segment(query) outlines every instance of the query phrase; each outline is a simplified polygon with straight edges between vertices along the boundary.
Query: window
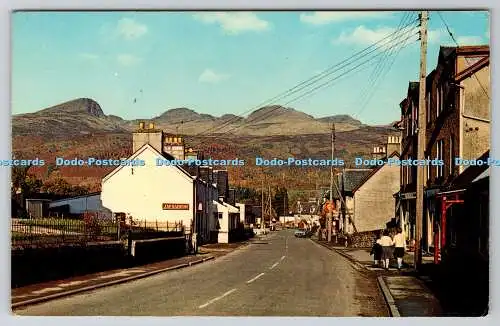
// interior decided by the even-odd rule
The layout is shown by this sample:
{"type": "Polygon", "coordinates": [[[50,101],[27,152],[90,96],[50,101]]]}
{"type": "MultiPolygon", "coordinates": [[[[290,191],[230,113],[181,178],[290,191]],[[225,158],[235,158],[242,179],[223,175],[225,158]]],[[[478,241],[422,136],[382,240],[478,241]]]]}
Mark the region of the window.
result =
{"type": "Polygon", "coordinates": [[[440,100],[440,88],[438,88],[440,87],[436,88],[436,118],[439,117],[440,110],[439,106],[440,100]]]}
{"type": "Polygon", "coordinates": [[[223,218],[223,213],[218,213],[218,218],[221,219],[223,218]]]}
{"type": "Polygon", "coordinates": [[[407,114],[406,117],[405,121],[406,125],[405,127],[406,131],[406,135],[409,136],[411,135],[411,119],[410,114],[407,114]]]}
{"type": "Polygon", "coordinates": [[[442,85],[439,89],[440,95],[439,112],[441,113],[444,109],[444,93],[442,85]]]}
{"type": "MultiPolygon", "coordinates": [[[[443,155],[443,149],[444,145],[443,144],[443,140],[439,140],[437,143],[436,158],[438,160],[444,160],[443,155]]],[[[439,178],[443,176],[443,165],[440,165],[439,162],[436,166],[436,177],[439,178]]]]}
{"type": "Polygon", "coordinates": [[[454,142],[453,135],[451,135],[449,141],[449,174],[452,175],[454,174],[455,163],[454,160],[454,142]]]}
{"type": "Polygon", "coordinates": [[[413,134],[415,134],[417,132],[418,128],[418,109],[417,104],[414,104],[414,111],[413,109],[414,114],[413,121],[414,121],[413,126],[414,126],[413,130],[413,134]]]}
{"type": "MultiPolygon", "coordinates": [[[[426,180],[429,181],[430,179],[430,162],[426,162],[426,180]]],[[[427,156],[426,159],[429,160],[430,160],[430,156],[427,156]]]]}
{"type": "Polygon", "coordinates": [[[442,113],[442,112],[444,108],[444,94],[442,86],[441,85],[437,87],[436,100],[436,117],[439,117],[440,113],[442,113]]]}

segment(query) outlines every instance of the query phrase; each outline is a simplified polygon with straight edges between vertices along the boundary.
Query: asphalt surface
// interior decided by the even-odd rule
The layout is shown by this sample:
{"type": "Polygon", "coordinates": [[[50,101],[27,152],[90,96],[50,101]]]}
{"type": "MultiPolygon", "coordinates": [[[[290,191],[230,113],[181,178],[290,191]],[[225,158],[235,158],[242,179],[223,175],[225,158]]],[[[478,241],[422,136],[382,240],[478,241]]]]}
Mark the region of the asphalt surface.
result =
{"type": "Polygon", "coordinates": [[[365,272],[356,270],[347,259],[307,239],[294,237],[292,229],[271,233],[267,239],[256,241],[251,245],[215,260],[188,268],[164,273],[135,281],[78,295],[31,306],[13,312],[19,315],[66,316],[284,316],[388,316],[388,312],[381,292],[374,277],[365,272]]]}

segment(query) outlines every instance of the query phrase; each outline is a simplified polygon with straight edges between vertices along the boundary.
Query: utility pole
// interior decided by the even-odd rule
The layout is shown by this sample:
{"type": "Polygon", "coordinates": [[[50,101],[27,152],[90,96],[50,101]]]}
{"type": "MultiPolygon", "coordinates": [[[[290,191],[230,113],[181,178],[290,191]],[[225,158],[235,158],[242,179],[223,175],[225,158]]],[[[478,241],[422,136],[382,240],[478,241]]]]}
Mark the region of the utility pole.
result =
{"type": "Polygon", "coordinates": [[[261,194],[262,192],[261,205],[261,230],[264,230],[264,179],[262,179],[261,194]]]}
{"type": "Polygon", "coordinates": [[[271,190],[271,186],[269,183],[268,188],[268,206],[269,222],[269,226],[271,229],[272,217],[272,201],[271,190]]]}
{"type": "Polygon", "coordinates": [[[334,174],[333,165],[335,146],[335,123],[332,123],[331,132],[331,160],[332,162],[330,172],[330,199],[327,216],[328,220],[327,226],[328,230],[328,239],[327,237],[328,242],[331,242],[332,238],[332,228],[333,206],[333,182],[334,174]]]}
{"type": "MultiPolygon", "coordinates": [[[[419,94],[418,117],[418,145],[417,160],[425,160],[426,134],[426,67],[427,45],[427,31],[428,11],[421,11],[419,16],[420,20],[420,39],[421,43],[420,56],[419,94]]],[[[425,170],[421,167],[417,165],[417,178],[416,201],[416,231],[414,263],[415,269],[419,268],[421,264],[422,254],[422,227],[424,212],[424,174],[425,170]]]]}
{"type": "Polygon", "coordinates": [[[285,222],[286,210],[286,198],[288,194],[285,191],[286,187],[285,180],[285,173],[282,174],[283,188],[282,192],[283,198],[283,223],[285,222]]]}

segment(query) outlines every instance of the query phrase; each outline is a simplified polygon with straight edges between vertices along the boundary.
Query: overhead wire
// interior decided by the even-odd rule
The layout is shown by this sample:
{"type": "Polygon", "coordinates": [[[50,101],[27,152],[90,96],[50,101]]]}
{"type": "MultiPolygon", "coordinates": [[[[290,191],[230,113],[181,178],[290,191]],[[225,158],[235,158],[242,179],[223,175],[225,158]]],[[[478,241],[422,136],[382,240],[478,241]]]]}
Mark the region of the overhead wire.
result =
{"type": "MultiPolygon", "coordinates": [[[[447,23],[442,15],[438,10],[437,13],[444,25],[448,33],[457,46],[457,47],[461,47],[460,46],[458,42],[451,31],[447,23]]],[[[472,73],[475,78],[477,82],[489,100],[491,100],[491,99],[488,93],[483,85],[477,76],[476,73],[472,73]]],[[[466,56],[465,58],[466,62],[470,65],[470,62],[466,56]]]]}
{"type": "MultiPolygon", "coordinates": [[[[309,90],[287,102],[281,105],[284,106],[302,99],[310,95],[318,90],[329,86],[335,81],[343,77],[345,78],[347,73],[351,72],[364,65],[368,63],[374,59],[384,54],[385,52],[394,48],[394,46],[405,43],[416,35],[416,33],[408,37],[401,41],[397,42],[387,49],[375,55],[350,69],[339,76],[337,76],[309,90]]],[[[269,110],[261,116],[259,116],[259,122],[267,118],[273,114],[277,110],[282,106],[278,106],[269,110]]],[[[255,123],[257,119],[253,119],[255,120],[245,122],[241,125],[232,128],[223,133],[224,135],[230,132],[235,131],[247,125],[255,123]]],[[[407,34],[413,31],[406,31],[407,34]]],[[[358,69],[359,71],[363,69],[358,69]]]]}
{"type": "MultiPolygon", "coordinates": [[[[347,62],[355,58],[360,55],[362,59],[367,54],[361,55],[365,52],[398,34],[401,31],[396,31],[391,33],[375,43],[343,60],[329,67],[323,71],[287,90],[272,98],[262,102],[256,106],[249,109],[241,114],[230,119],[221,125],[215,126],[196,134],[195,136],[202,134],[210,134],[223,129],[235,121],[241,119],[243,115],[270,104],[278,100],[285,98],[302,90],[312,85],[336,72],[341,68],[345,67],[347,62]]],[[[411,22],[402,28],[402,30],[412,26],[417,20],[411,22]]],[[[380,46],[368,53],[369,54],[381,48],[380,46]]],[[[393,41],[394,40],[389,40],[389,43],[393,41]]]]}
{"type": "MultiPolygon", "coordinates": [[[[365,110],[380,85],[379,80],[383,81],[383,79],[391,69],[394,63],[396,58],[399,54],[401,50],[406,46],[403,44],[397,49],[395,48],[390,51],[387,51],[385,56],[379,60],[379,61],[375,66],[370,77],[364,92],[361,94],[363,94],[360,98],[359,105],[360,109],[358,112],[354,113],[353,117],[358,118],[361,113],[365,110]],[[388,61],[392,59],[389,64],[388,69],[386,69],[388,61]]],[[[412,17],[411,12],[406,12],[402,18],[398,27],[398,30],[412,17]]],[[[353,106],[358,108],[358,105],[353,106]]]]}

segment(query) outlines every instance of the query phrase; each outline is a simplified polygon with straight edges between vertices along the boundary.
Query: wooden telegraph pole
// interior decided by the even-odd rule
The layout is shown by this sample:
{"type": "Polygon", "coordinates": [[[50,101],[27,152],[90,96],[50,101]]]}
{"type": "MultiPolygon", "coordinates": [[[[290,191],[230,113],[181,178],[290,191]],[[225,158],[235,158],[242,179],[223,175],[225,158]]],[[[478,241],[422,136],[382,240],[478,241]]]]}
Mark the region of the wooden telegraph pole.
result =
{"type": "MultiPolygon", "coordinates": [[[[426,67],[427,45],[427,31],[428,11],[421,11],[419,16],[420,20],[420,39],[421,43],[420,56],[419,96],[418,115],[418,145],[417,160],[425,160],[426,134],[426,67]]],[[[424,212],[424,168],[417,166],[417,178],[416,201],[416,231],[414,263],[415,268],[418,269],[421,264],[422,254],[422,228],[424,212]]]]}
{"type": "Polygon", "coordinates": [[[269,223],[269,227],[271,230],[272,216],[272,201],[271,190],[271,186],[269,183],[268,188],[268,205],[269,223]]]}
{"type": "Polygon", "coordinates": [[[328,231],[328,239],[327,237],[328,242],[331,242],[332,238],[332,228],[333,206],[333,182],[334,176],[333,165],[335,146],[335,123],[332,123],[331,132],[331,158],[332,162],[330,172],[330,201],[328,207],[327,215],[328,221],[327,225],[328,231]]]}
{"type": "Polygon", "coordinates": [[[262,192],[261,203],[261,230],[264,230],[264,179],[262,179],[261,194],[262,192]]]}

